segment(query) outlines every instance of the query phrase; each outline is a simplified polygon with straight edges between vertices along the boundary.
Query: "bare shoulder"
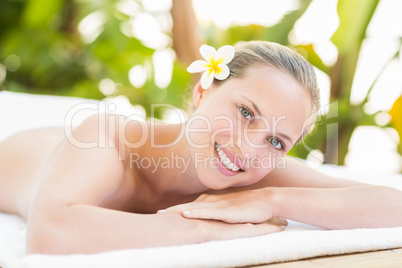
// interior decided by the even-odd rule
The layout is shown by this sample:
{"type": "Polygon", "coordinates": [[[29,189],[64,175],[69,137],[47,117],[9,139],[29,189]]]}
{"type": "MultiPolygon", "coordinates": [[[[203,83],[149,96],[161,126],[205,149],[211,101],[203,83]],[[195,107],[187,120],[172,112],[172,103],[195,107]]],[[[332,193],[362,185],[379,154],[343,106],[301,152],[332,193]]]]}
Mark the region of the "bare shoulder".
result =
{"type": "Polygon", "coordinates": [[[130,117],[119,116],[118,121],[116,125],[116,130],[118,134],[117,137],[121,147],[121,145],[136,148],[140,147],[147,142],[150,135],[151,130],[149,125],[147,121],[142,120],[138,120],[130,117]]]}
{"type": "Polygon", "coordinates": [[[123,163],[119,158],[118,151],[115,142],[115,133],[108,131],[109,121],[103,122],[105,115],[90,117],[72,131],[60,144],[46,173],[46,178],[37,193],[33,203],[34,210],[39,211],[52,211],[61,206],[80,204],[97,205],[120,189],[125,181],[125,172],[123,163]]]}
{"type": "MultiPolygon", "coordinates": [[[[119,114],[98,114],[89,117],[78,127],[72,131],[71,140],[85,147],[94,147],[94,146],[102,148],[106,147],[111,148],[116,148],[120,154],[124,154],[127,148],[138,148],[145,144],[148,139],[148,137],[150,130],[147,122],[119,114]],[[81,139],[76,138],[77,132],[81,139]]],[[[120,159],[126,158],[124,155],[120,155],[120,159]]]]}
{"type": "Polygon", "coordinates": [[[256,188],[269,187],[296,187],[319,188],[326,188],[347,187],[360,186],[364,185],[362,183],[344,179],[326,175],[316,169],[309,166],[301,160],[293,157],[286,157],[286,165],[282,168],[277,168],[272,171],[264,178],[255,185],[256,188]]]}

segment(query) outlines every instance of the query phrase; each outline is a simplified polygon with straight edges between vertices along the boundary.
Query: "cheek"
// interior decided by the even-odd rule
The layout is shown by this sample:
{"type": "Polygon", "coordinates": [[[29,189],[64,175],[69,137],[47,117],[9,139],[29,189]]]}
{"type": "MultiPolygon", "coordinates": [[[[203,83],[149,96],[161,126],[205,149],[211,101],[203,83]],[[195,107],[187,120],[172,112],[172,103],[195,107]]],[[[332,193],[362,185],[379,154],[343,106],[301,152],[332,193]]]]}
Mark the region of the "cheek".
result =
{"type": "Polygon", "coordinates": [[[283,154],[274,149],[264,148],[266,149],[261,149],[257,155],[249,157],[249,161],[248,161],[250,169],[254,170],[260,174],[266,175],[267,174],[273,169],[276,167],[279,161],[283,156],[283,154]]]}
{"type": "Polygon", "coordinates": [[[198,115],[193,115],[188,121],[186,125],[186,129],[184,135],[185,139],[191,148],[192,147],[199,149],[206,148],[210,146],[210,138],[212,130],[212,125],[210,119],[206,117],[198,115]]]}
{"type": "Polygon", "coordinates": [[[238,123],[236,122],[237,118],[232,115],[224,115],[226,116],[221,116],[214,120],[212,130],[211,137],[211,141],[214,142],[214,141],[218,142],[221,146],[225,147],[230,146],[228,147],[232,147],[238,142],[237,140],[242,130],[238,128],[238,123]]]}
{"type": "Polygon", "coordinates": [[[243,182],[243,186],[250,185],[256,183],[262,179],[266,176],[273,170],[275,165],[277,165],[278,161],[280,158],[277,153],[276,155],[272,154],[270,158],[266,153],[265,156],[256,157],[249,162],[249,175],[245,181],[243,182]]]}
{"type": "Polygon", "coordinates": [[[236,185],[237,186],[245,186],[254,184],[260,181],[261,180],[273,170],[271,169],[260,169],[253,170],[246,179],[236,185]]]}

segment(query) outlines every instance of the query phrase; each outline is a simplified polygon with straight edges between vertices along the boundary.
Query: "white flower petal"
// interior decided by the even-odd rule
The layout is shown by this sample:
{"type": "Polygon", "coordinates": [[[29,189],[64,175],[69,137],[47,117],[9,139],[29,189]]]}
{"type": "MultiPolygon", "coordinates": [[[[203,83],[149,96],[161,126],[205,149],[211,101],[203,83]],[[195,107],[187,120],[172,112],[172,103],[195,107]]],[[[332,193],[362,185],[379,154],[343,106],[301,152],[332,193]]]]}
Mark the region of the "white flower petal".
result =
{"type": "Polygon", "coordinates": [[[187,69],[188,72],[191,73],[196,73],[205,71],[209,68],[205,65],[208,64],[206,61],[202,60],[197,60],[192,63],[191,64],[187,69]]]}
{"type": "Polygon", "coordinates": [[[215,57],[216,53],[215,47],[214,49],[213,47],[203,44],[200,48],[200,52],[201,54],[204,58],[206,60],[209,62],[211,57],[215,57]]]}
{"type": "Polygon", "coordinates": [[[217,66],[222,70],[218,73],[219,72],[215,72],[215,78],[219,80],[223,80],[227,78],[229,76],[230,72],[230,71],[227,65],[222,63],[217,66]]]}
{"type": "Polygon", "coordinates": [[[212,69],[211,73],[210,70],[208,70],[204,72],[201,78],[201,85],[203,89],[208,89],[211,85],[213,81],[215,72],[212,69]]]}
{"type": "Polygon", "coordinates": [[[216,59],[221,58],[225,59],[223,61],[224,64],[228,64],[233,58],[235,54],[235,50],[233,46],[227,45],[225,45],[218,49],[217,53],[216,54],[216,59]]]}

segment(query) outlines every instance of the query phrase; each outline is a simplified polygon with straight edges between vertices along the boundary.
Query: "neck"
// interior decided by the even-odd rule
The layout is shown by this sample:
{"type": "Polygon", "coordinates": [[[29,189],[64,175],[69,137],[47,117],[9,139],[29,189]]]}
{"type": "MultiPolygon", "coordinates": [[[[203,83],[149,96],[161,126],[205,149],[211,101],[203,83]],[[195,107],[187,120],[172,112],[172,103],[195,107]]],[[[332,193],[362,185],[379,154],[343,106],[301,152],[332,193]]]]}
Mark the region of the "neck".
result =
{"type": "Polygon", "coordinates": [[[142,181],[146,184],[153,195],[163,199],[190,199],[189,202],[200,194],[208,190],[198,179],[195,171],[194,160],[194,156],[190,147],[186,140],[184,133],[185,129],[185,124],[168,125],[169,124],[149,124],[150,134],[146,146],[142,149],[140,154],[142,160],[138,162],[136,167],[142,181]]]}

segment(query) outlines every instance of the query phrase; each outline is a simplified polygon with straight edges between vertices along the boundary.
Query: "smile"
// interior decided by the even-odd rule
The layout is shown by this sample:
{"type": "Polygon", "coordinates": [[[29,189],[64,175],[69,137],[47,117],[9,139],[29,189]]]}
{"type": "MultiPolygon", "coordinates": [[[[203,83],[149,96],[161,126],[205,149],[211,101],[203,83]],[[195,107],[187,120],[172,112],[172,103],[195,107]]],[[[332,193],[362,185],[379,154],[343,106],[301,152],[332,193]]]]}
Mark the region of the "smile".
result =
{"type": "Polygon", "coordinates": [[[234,172],[241,171],[242,171],[241,168],[231,161],[217,143],[215,143],[214,146],[220,160],[223,166],[227,169],[234,172]]]}

